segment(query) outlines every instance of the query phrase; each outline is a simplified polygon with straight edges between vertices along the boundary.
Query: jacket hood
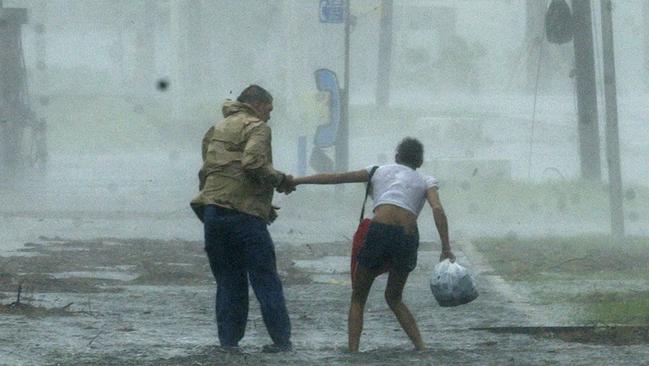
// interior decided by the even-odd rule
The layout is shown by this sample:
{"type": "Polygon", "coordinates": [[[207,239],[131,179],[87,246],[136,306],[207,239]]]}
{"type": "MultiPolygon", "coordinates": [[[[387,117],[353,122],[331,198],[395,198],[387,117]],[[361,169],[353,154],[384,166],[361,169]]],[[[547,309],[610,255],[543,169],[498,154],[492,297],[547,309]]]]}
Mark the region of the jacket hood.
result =
{"type": "Polygon", "coordinates": [[[222,110],[223,116],[226,117],[238,113],[245,113],[254,117],[258,118],[258,115],[254,108],[248,104],[235,101],[231,101],[229,100],[223,103],[222,110]]]}

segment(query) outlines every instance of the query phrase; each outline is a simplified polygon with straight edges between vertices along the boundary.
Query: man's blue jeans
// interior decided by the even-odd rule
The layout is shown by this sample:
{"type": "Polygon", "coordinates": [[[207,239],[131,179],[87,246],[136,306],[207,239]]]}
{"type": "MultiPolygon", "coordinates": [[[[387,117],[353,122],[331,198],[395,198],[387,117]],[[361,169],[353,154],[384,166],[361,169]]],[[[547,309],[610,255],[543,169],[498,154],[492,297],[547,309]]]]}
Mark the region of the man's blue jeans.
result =
{"type": "Polygon", "coordinates": [[[259,217],[208,204],[204,211],[205,246],[212,272],[217,282],[216,313],[219,341],[222,346],[236,347],[244,335],[248,316],[248,279],[260,304],[263,320],[273,343],[279,346],[290,345],[290,324],[281,283],[277,273],[274,246],[265,222],[259,217]]]}

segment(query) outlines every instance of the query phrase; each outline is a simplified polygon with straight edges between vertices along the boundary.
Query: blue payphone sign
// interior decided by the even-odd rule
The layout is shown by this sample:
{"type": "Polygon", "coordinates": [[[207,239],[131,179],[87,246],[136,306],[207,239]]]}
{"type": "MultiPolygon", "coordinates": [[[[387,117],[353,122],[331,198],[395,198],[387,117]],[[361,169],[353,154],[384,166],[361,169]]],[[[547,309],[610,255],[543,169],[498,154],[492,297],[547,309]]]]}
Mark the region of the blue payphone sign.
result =
{"type": "Polygon", "coordinates": [[[315,71],[316,86],[319,91],[329,93],[329,120],[327,124],[319,125],[314,136],[314,145],[321,148],[331,147],[335,145],[342,116],[340,91],[336,75],[334,72],[328,69],[319,69],[315,71]]]}
{"type": "Polygon", "coordinates": [[[321,23],[344,23],[345,6],[345,0],[320,0],[319,7],[319,18],[321,23]]]}

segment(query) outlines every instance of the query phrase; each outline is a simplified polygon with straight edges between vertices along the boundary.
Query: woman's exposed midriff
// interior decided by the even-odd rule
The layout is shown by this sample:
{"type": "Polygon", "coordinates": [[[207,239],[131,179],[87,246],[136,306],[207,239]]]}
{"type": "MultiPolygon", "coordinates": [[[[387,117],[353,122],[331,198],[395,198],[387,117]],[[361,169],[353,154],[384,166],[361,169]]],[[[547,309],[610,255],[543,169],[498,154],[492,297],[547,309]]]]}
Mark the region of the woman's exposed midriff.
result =
{"type": "Polygon", "coordinates": [[[399,226],[403,227],[406,234],[414,234],[417,230],[417,216],[405,209],[395,205],[389,204],[381,204],[374,209],[374,216],[372,221],[384,224],[399,226]]]}

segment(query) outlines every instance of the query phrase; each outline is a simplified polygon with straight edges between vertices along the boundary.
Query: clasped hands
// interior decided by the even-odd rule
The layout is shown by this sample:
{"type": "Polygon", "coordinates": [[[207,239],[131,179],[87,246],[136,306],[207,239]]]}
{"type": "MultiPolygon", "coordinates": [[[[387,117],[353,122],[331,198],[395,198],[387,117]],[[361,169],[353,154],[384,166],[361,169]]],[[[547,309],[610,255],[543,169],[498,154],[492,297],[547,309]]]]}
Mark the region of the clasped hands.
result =
{"type": "Polygon", "coordinates": [[[287,195],[295,191],[296,189],[296,184],[294,183],[294,179],[292,175],[287,174],[282,181],[279,186],[276,187],[276,191],[279,193],[283,193],[287,195]]]}

